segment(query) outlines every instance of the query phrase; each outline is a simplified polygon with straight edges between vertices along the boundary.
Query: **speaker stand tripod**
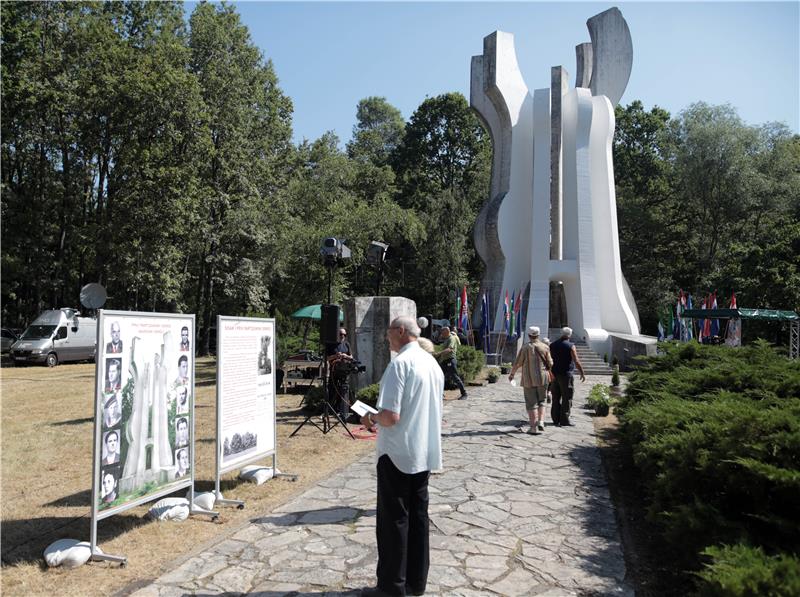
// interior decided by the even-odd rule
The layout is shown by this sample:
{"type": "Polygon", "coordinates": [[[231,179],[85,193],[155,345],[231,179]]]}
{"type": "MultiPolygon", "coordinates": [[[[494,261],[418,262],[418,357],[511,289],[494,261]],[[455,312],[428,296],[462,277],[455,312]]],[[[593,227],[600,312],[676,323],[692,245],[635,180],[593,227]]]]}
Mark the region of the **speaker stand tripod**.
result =
{"type": "Polygon", "coordinates": [[[356,439],[344,420],[340,416],[336,410],[330,405],[328,365],[327,359],[323,361],[323,371],[322,375],[323,385],[323,409],[321,414],[313,413],[307,416],[303,422],[291,433],[289,437],[294,437],[306,423],[309,423],[318,429],[325,435],[339,424],[345,429],[352,439],[356,439]],[[321,420],[313,420],[318,416],[321,420]]]}

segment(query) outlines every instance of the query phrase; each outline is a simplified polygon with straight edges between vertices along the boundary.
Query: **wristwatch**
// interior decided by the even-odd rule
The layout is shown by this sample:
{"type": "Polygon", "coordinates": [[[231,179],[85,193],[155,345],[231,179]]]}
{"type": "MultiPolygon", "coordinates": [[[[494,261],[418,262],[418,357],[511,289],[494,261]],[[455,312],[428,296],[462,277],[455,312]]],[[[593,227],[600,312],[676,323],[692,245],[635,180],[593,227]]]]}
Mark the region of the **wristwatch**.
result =
{"type": "Polygon", "coordinates": [[[369,426],[371,427],[375,427],[376,425],[375,421],[373,417],[372,413],[368,413],[367,416],[369,422],[369,426]]]}

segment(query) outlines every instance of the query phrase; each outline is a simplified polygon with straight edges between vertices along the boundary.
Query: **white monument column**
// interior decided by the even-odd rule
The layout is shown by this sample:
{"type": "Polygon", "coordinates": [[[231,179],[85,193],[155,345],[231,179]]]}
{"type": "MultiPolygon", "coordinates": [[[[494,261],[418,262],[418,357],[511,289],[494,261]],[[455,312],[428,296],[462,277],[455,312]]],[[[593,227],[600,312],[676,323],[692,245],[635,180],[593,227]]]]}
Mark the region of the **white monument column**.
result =
{"type": "Polygon", "coordinates": [[[487,294],[493,314],[493,332],[503,330],[503,297],[525,288],[525,326],[536,325],[543,330],[549,329],[550,282],[563,282],[567,308],[566,317],[577,338],[584,338],[596,351],[608,351],[608,333],[639,334],[637,311],[621,271],[611,146],[614,132],[614,107],[623,95],[631,72],[633,52],[629,29],[619,10],[614,7],[587,20],[591,42],[576,45],[576,88],[569,89],[566,70],[560,66],[551,68],[551,87],[535,91],[532,98],[519,70],[511,33],[496,31],[484,39],[483,55],[471,58],[471,104],[491,134],[494,150],[490,197],[479,215],[475,229],[475,246],[486,267],[482,288],[487,294]]]}

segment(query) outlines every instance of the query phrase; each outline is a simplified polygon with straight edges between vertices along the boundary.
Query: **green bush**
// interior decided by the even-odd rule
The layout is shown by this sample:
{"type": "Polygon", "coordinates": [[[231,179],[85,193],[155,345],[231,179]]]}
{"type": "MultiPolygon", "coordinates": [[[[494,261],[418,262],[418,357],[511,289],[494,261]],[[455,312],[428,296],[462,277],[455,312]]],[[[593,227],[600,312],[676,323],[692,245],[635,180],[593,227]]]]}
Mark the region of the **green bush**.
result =
{"type": "Polygon", "coordinates": [[[587,398],[587,403],[590,408],[594,409],[596,414],[603,416],[608,414],[611,402],[609,394],[609,389],[607,385],[603,384],[595,384],[591,389],[587,398]]]}
{"type": "Polygon", "coordinates": [[[457,355],[459,373],[462,380],[466,383],[475,379],[481,372],[485,365],[485,356],[483,352],[467,345],[463,345],[459,347],[457,355]]]}
{"type": "MultiPolygon", "coordinates": [[[[789,361],[763,342],[743,349],[687,344],[664,347],[664,357],[650,357],[631,375],[619,414],[625,440],[629,444],[646,493],[648,513],[662,531],[665,539],[686,559],[673,565],[698,570],[705,550],[723,544],[746,544],[770,554],[795,552],[800,531],[800,469],[800,363],[789,361]]],[[[748,570],[731,571],[745,558],[726,552],[719,566],[707,568],[701,575],[720,574],[747,576],[748,570]]],[[[776,591],[762,594],[780,595],[789,594],[776,591]]]]}
{"type": "Polygon", "coordinates": [[[609,392],[608,387],[604,384],[594,384],[590,391],[587,398],[587,404],[592,408],[599,404],[609,404],[609,392]]]}
{"type": "Polygon", "coordinates": [[[364,387],[356,392],[356,399],[373,407],[376,407],[380,387],[378,383],[376,383],[364,387]]]}
{"type": "Polygon", "coordinates": [[[789,398],[800,398],[800,360],[791,361],[781,356],[765,341],[759,341],[750,346],[737,348],[701,345],[696,342],[682,343],[663,343],[659,345],[661,355],[641,359],[634,372],[628,376],[625,396],[620,402],[617,412],[622,413],[630,406],[639,402],[657,400],[672,396],[701,401],[714,399],[721,390],[727,390],[753,400],[770,400],[778,397],[789,398]]]}
{"type": "Polygon", "coordinates": [[[738,544],[732,546],[712,547],[705,550],[704,555],[711,557],[713,561],[697,574],[703,582],[698,593],[704,597],[794,597],[800,594],[800,559],[795,555],[780,553],[774,556],[769,556],[760,548],[738,544]]]}
{"type": "Polygon", "coordinates": [[[487,371],[487,380],[491,383],[495,383],[499,379],[500,373],[500,369],[497,367],[489,367],[487,371]]]}
{"type": "Polygon", "coordinates": [[[617,387],[620,385],[620,381],[619,366],[615,365],[613,368],[611,380],[611,385],[615,387],[617,387]]]}

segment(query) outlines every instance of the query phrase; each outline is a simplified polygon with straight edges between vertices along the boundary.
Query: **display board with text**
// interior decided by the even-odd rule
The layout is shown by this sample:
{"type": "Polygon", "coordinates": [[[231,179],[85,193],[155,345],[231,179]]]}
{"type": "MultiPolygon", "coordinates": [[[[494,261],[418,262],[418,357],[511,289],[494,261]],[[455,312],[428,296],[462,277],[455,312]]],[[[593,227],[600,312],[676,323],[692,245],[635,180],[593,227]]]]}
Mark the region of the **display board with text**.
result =
{"type": "Polygon", "coordinates": [[[217,415],[218,475],[274,453],[276,448],[275,355],[275,319],[218,316],[217,415]]]}
{"type": "Polygon", "coordinates": [[[92,494],[93,522],[193,484],[194,378],[194,315],[183,315],[100,310],[98,314],[97,338],[94,467],[92,494]]]}

